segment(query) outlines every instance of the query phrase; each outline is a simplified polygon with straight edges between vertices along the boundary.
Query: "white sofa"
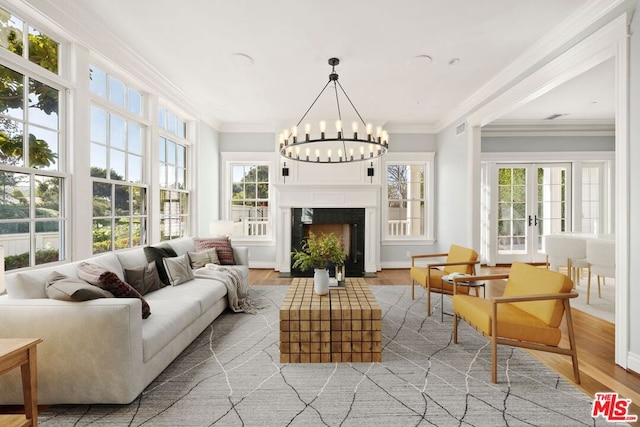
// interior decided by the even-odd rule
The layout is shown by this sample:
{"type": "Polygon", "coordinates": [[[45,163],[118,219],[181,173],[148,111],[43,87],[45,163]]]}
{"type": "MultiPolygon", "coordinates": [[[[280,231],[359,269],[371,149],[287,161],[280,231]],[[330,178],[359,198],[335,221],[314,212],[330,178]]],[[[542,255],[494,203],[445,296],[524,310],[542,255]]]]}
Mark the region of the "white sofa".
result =
{"type": "MultiPolygon", "coordinates": [[[[151,315],[143,320],[141,316],[141,301],[136,298],[104,298],[81,302],[69,302],[40,297],[31,299],[18,298],[9,291],[18,283],[25,284],[25,277],[36,286],[44,286],[46,277],[54,270],[71,277],[77,277],[76,268],[78,262],[31,270],[18,274],[7,274],[6,278],[8,294],[0,296],[0,337],[35,337],[44,339],[37,349],[38,404],[124,404],[132,402],[202,331],[228,307],[226,286],[218,280],[197,278],[174,287],[168,286],[144,295],[151,308],[151,315]]],[[[85,260],[110,269],[124,280],[124,269],[147,265],[143,248],[136,249],[101,255],[85,260]]],[[[19,369],[0,376],[0,404],[21,404],[23,399],[19,369]]],[[[234,257],[246,281],[248,272],[248,249],[234,247],[234,257]]],[[[193,237],[168,242],[178,255],[195,250],[193,237]]]]}

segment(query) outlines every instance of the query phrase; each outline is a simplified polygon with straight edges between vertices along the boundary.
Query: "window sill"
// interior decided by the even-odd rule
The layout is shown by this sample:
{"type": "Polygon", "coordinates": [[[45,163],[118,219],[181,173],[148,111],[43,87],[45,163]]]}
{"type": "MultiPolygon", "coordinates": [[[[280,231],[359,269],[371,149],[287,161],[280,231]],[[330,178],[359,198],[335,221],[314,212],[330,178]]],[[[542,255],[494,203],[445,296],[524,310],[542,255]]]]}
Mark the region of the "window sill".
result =
{"type": "Polygon", "coordinates": [[[244,237],[236,236],[232,236],[230,240],[234,244],[241,246],[275,246],[275,240],[272,238],[264,238],[260,239],[243,236],[244,237]]]}
{"type": "Polygon", "coordinates": [[[381,243],[382,246],[400,246],[419,245],[421,246],[434,245],[436,240],[435,239],[419,238],[410,238],[405,239],[390,239],[382,240],[381,243]]]}

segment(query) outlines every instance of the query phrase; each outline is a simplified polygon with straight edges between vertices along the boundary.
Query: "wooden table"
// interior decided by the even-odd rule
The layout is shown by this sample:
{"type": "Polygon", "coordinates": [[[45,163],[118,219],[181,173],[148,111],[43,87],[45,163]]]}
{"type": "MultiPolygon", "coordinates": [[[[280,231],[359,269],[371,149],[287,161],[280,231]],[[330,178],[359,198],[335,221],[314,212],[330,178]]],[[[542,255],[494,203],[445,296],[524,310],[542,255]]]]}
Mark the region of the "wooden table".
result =
{"type": "MultiPolygon", "coordinates": [[[[28,426],[37,426],[38,422],[37,391],[36,346],[43,340],[28,338],[2,338],[0,341],[0,375],[20,366],[21,371],[26,421],[23,417],[21,423],[15,425],[28,426]]],[[[5,421],[0,420],[0,424],[5,421]]]]}
{"type": "Polygon", "coordinates": [[[347,278],[345,289],[331,289],[329,295],[321,296],[316,294],[313,289],[313,278],[294,278],[280,308],[280,363],[361,362],[380,362],[382,358],[381,319],[381,309],[363,278],[347,278]]]}

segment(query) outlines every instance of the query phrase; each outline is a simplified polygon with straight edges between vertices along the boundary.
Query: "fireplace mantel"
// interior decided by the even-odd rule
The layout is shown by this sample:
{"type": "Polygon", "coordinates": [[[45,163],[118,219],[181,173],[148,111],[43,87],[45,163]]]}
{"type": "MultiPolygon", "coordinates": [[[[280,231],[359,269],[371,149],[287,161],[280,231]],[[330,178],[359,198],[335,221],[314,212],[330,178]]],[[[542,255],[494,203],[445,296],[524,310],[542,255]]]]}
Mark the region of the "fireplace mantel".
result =
{"type": "Polygon", "coordinates": [[[276,270],[282,273],[290,273],[290,267],[292,208],[365,208],[365,273],[374,273],[379,270],[380,217],[380,186],[373,184],[347,184],[341,185],[333,183],[329,184],[281,184],[275,185],[278,200],[276,234],[276,270]]]}

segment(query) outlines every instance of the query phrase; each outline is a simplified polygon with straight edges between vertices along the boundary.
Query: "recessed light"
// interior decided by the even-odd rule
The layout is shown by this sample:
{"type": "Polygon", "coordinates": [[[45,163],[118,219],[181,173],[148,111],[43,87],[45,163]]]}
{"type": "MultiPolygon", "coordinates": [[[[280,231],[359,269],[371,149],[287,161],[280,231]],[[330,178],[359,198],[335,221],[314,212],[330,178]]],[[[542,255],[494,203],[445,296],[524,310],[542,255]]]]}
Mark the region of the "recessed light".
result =
{"type": "Polygon", "coordinates": [[[246,54],[242,53],[234,53],[230,55],[230,59],[233,64],[240,67],[247,67],[252,65],[254,61],[252,57],[246,54]]]}
{"type": "Polygon", "coordinates": [[[433,60],[431,56],[423,54],[424,55],[418,55],[410,58],[408,62],[409,67],[414,67],[425,66],[431,63],[433,60]]]}
{"type": "Polygon", "coordinates": [[[459,63],[460,61],[460,59],[458,58],[453,58],[449,61],[449,65],[455,65],[459,63]]]}

